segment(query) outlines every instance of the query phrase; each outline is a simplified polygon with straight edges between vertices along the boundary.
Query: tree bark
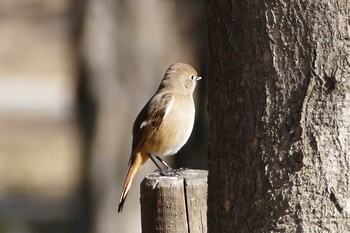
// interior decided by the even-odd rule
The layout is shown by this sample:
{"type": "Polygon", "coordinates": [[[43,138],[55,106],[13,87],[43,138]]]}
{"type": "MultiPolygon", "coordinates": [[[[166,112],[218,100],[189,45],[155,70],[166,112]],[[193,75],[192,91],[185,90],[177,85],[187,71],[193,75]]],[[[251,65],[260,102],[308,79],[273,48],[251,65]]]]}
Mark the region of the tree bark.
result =
{"type": "Polygon", "coordinates": [[[291,1],[287,0],[265,1],[250,0],[246,1],[208,0],[209,54],[209,110],[210,128],[208,194],[208,232],[350,232],[350,158],[350,31],[349,20],[350,4],[348,0],[330,1],[326,0],[304,1],[291,1]]]}

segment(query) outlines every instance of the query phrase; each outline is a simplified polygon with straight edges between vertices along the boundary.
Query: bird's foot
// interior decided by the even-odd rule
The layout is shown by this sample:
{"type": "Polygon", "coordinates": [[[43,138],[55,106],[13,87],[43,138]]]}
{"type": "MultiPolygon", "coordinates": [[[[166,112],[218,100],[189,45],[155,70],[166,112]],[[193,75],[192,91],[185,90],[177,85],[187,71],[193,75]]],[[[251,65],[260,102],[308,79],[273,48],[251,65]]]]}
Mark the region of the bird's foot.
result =
{"type": "Polygon", "coordinates": [[[160,171],[160,175],[163,176],[175,176],[176,174],[175,170],[177,169],[168,168],[166,169],[164,169],[160,171]]]}
{"type": "Polygon", "coordinates": [[[164,169],[159,171],[161,176],[175,176],[179,175],[178,172],[188,169],[189,168],[181,168],[183,167],[175,169],[170,168],[164,169]]]}

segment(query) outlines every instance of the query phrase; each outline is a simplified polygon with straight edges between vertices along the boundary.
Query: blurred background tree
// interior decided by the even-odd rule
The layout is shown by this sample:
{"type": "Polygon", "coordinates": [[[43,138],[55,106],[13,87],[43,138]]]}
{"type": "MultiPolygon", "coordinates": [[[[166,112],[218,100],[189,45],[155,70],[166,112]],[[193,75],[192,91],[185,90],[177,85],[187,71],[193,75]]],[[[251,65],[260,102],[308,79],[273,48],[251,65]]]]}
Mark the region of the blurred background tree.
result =
{"type": "Polygon", "coordinates": [[[140,232],[139,184],[144,175],[155,170],[154,165],[148,162],[135,181],[122,214],[117,214],[117,204],[122,184],[126,175],[131,145],[131,129],[133,121],[139,111],[154,92],[169,65],[176,62],[185,62],[193,65],[203,77],[197,92],[197,119],[193,133],[186,147],[176,156],[175,167],[206,168],[207,135],[206,102],[206,34],[205,1],[167,1],[157,0],[127,1],[97,0],[59,0],[55,1],[35,0],[2,0],[0,4],[0,180],[0,232],[140,232]]]}

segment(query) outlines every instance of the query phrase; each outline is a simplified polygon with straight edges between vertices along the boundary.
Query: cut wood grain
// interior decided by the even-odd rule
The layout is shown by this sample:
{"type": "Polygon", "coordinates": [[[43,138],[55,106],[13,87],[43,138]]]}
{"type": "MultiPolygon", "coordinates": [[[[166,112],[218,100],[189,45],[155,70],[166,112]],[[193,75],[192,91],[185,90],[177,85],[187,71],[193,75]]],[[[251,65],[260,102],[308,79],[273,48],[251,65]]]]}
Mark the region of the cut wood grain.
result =
{"type": "Polygon", "coordinates": [[[186,170],[179,170],[168,174],[164,176],[158,173],[154,173],[146,176],[141,184],[141,206],[142,228],[142,233],[174,233],[185,232],[198,233],[207,232],[207,180],[208,172],[204,170],[194,170],[188,169],[186,170]]]}

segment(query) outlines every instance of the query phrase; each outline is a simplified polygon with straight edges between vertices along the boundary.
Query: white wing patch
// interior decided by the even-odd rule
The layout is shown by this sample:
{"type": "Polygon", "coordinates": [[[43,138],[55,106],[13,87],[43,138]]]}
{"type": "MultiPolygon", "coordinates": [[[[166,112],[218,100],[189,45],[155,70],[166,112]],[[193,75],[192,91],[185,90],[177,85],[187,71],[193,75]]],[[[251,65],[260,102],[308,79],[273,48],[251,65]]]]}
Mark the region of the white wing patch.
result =
{"type": "Polygon", "coordinates": [[[140,126],[140,130],[141,129],[147,125],[148,125],[149,122],[147,121],[143,121],[140,126]]]}
{"type": "MultiPolygon", "coordinates": [[[[165,109],[164,114],[161,119],[162,120],[166,118],[170,111],[173,105],[174,99],[174,98],[168,98],[168,100],[170,99],[170,101],[165,101],[167,100],[165,98],[161,104],[164,104],[165,109]]],[[[146,126],[151,122],[153,121],[149,119],[147,120],[142,122],[140,126],[140,130],[141,129],[146,126]]]]}
{"type": "Polygon", "coordinates": [[[170,102],[167,104],[163,118],[164,120],[166,117],[169,113],[172,107],[174,101],[174,97],[172,98],[171,98],[170,102]]]}

